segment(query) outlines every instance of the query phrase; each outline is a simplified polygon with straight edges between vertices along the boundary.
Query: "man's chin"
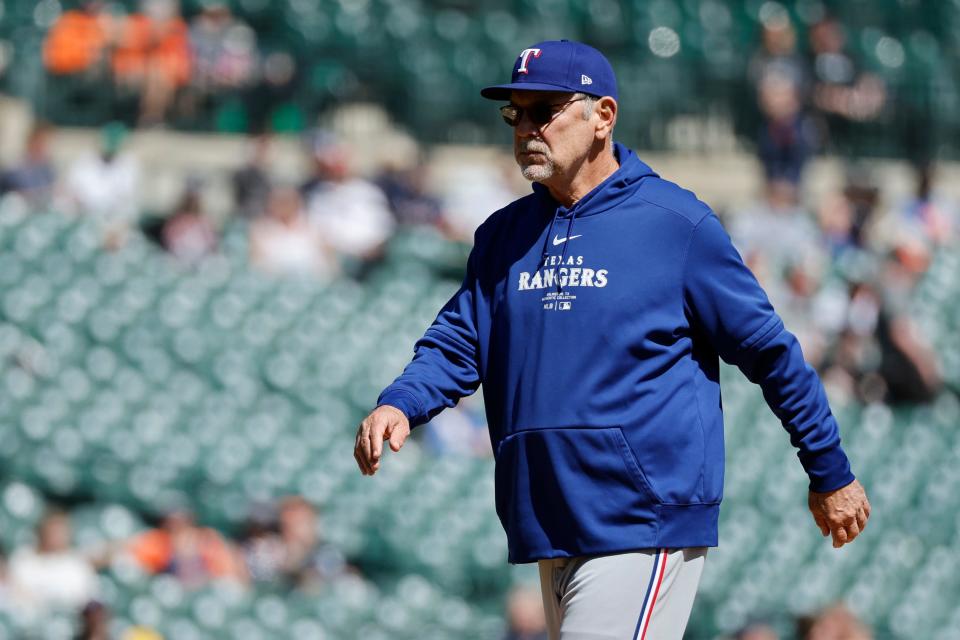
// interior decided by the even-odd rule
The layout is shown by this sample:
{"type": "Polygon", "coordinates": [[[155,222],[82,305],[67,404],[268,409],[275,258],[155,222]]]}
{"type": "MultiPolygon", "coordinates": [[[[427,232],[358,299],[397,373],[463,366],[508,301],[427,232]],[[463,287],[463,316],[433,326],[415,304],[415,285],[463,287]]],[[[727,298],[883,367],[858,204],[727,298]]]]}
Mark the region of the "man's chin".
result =
{"type": "Polygon", "coordinates": [[[554,172],[550,167],[544,165],[534,164],[529,164],[525,165],[521,165],[521,173],[525,179],[535,182],[541,182],[550,178],[553,176],[554,172]]]}

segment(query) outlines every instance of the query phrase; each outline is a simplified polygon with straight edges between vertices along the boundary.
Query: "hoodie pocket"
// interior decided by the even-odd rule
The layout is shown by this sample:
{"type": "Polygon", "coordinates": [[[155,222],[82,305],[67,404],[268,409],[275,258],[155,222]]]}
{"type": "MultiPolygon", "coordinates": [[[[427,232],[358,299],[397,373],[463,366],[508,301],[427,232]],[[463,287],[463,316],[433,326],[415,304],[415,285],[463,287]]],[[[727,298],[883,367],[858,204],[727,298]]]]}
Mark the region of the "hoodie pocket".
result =
{"type": "Polygon", "coordinates": [[[517,542],[520,547],[591,548],[592,544],[600,545],[622,535],[624,526],[644,527],[655,523],[658,500],[619,427],[568,427],[545,429],[532,429],[513,434],[504,439],[498,447],[496,469],[496,506],[513,548],[517,542]]]}

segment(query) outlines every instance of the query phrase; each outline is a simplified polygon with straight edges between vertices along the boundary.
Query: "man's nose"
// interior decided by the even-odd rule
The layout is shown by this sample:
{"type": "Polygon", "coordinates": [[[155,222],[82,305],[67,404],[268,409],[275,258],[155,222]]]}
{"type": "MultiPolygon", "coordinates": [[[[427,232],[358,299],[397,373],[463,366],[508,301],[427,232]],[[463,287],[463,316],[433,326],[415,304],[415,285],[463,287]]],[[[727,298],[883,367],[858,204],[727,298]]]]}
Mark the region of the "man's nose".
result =
{"type": "Polygon", "coordinates": [[[532,137],[539,134],[540,130],[540,126],[533,123],[526,111],[522,111],[517,126],[514,128],[518,137],[525,138],[532,137]]]}

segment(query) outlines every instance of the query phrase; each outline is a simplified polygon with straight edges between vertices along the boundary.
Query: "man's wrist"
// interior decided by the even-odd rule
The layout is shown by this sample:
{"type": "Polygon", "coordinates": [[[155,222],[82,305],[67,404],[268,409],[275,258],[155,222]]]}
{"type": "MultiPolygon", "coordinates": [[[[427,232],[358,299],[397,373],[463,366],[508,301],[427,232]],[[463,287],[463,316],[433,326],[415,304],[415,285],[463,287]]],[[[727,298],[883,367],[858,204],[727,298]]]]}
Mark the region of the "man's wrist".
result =
{"type": "Polygon", "coordinates": [[[413,395],[406,391],[399,389],[388,390],[381,394],[377,402],[377,407],[384,406],[388,406],[400,411],[407,419],[411,426],[415,423],[415,419],[419,415],[420,409],[419,403],[413,395]]]}
{"type": "Polygon", "coordinates": [[[394,411],[394,412],[398,413],[402,416],[409,422],[410,420],[409,416],[400,408],[388,403],[382,403],[377,406],[378,409],[382,408],[394,411]]]}
{"type": "Polygon", "coordinates": [[[809,490],[817,493],[826,493],[843,487],[851,483],[855,478],[851,470],[849,461],[844,451],[839,445],[819,453],[814,457],[804,460],[807,473],[810,481],[809,490]]]}

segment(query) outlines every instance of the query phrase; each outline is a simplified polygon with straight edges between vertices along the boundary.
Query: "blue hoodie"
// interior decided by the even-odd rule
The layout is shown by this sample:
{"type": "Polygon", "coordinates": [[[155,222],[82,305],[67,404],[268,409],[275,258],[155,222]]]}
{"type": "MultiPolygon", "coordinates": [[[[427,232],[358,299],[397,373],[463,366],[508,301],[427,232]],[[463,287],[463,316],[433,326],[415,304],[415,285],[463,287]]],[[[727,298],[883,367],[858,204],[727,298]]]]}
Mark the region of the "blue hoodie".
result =
{"type": "Polygon", "coordinates": [[[539,183],[533,193],[494,213],[477,231],[464,282],[417,344],[413,360],[377,401],[398,408],[417,426],[482,386],[496,465],[496,509],[507,534],[510,562],[664,547],[716,546],[723,479],[724,447],[718,356],[735,365],[763,390],[764,398],[789,433],[814,492],[838,489],[854,480],[819,378],[803,357],[795,336],[788,332],[712,211],[690,192],[660,178],[629,149],[616,144],[619,169],[569,209],[559,205],[539,183]]]}

